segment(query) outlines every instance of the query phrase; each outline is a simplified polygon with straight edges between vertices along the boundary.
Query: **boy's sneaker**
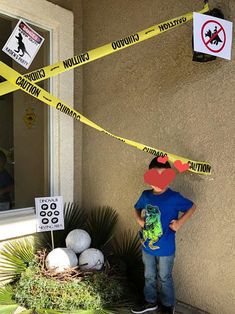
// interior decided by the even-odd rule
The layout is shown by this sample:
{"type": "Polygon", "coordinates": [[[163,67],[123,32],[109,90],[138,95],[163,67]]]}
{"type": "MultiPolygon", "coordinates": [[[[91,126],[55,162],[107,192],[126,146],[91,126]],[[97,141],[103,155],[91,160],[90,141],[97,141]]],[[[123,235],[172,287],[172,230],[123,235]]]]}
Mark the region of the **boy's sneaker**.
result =
{"type": "Polygon", "coordinates": [[[164,306],[162,305],[161,311],[162,310],[164,314],[174,314],[175,312],[175,307],[170,307],[164,306]]]}
{"type": "Polygon", "coordinates": [[[145,313],[156,310],[157,308],[158,310],[158,306],[155,302],[154,304],[150,303],[145,303],[144,305],[140,306],[136,306],[135,308],[131,309],[131,312],[135,314],[145,313]]]}

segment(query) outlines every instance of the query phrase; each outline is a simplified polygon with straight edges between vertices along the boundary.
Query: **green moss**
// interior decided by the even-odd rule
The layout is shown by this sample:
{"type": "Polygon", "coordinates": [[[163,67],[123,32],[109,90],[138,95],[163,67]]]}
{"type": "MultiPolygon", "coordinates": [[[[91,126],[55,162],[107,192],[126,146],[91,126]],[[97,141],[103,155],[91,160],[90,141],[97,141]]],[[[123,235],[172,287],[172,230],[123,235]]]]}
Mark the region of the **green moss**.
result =
{"type": "Polygon", "coordinates": [[[110,305],[116,304],[124,298],[125,293],[124,288],[119,281],[101,272],[89,276],[85,279],[79,282],[77,280],[65,282],[61,282],[54,279],[50,279],[45,277],[40,274],[40,269],[36,266],[30,266],[22,275],[15,287],[15,299],[17,303],[28,308],[32,309],[47,308],[71,311],[72,310],[79,309],[90,310],[101,309],[110,305]]]}

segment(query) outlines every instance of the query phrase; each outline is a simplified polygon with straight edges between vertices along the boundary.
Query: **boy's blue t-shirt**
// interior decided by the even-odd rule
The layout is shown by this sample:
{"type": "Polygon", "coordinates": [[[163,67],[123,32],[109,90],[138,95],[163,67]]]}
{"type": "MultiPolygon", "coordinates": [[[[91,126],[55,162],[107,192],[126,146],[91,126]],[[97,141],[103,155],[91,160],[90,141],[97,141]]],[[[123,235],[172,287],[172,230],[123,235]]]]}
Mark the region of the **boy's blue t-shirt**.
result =
{"type": "Polygon", "coordinates": [[[139,199],[135,205],[135,209],[140,211],[144,209],[145,211],[145,227],[141,230],[139,234],[141,239],[142,245],[143,250],[147,253],[151,255],[158,256],[169,256],[175,254],[175,232],[169,226],[172,220],[177,219],[179,212],[185,212],[190,209],[193,205],[192,201],[184,197],[178,192],[171,190],[169,187],[166,191],[161,194],[154,194],[152,190],[147,190],[143,191],[139,199]]]}

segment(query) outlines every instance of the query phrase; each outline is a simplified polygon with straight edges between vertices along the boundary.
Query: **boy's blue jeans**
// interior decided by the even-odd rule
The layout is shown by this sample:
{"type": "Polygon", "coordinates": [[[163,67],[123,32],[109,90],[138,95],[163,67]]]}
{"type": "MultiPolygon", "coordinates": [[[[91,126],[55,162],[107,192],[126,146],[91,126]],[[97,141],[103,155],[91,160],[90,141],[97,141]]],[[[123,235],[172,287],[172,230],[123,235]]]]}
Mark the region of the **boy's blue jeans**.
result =
{"type": "Polygon", "coordinates": [[[146,253],[142,250],[142,257],[144,265],[145,284],[144,289],[144,294],[146,302],[151,303],[157,303],[157,283],[161,284],[160,285],[160,295],[161,303],[165,306],[175,306],[175,298],[174,285],[172,276],[172,272],[174,263],[174,255],[168,256],[153,256],[146,253]]]}

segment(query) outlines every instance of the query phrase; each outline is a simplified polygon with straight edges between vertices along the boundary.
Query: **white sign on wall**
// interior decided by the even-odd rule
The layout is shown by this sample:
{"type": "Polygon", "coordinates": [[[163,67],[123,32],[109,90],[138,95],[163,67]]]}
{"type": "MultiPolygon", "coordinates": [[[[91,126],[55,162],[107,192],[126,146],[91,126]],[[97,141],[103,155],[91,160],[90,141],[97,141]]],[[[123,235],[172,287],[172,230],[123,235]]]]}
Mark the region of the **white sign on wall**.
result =
{"type": "Polygon", "coordinates": [[[36,217],[37,219],[37,232],[51,231],[56,230],[63,230],[64,228],[64,224],[63,203],[63,197],[61,196],[57,196],[53,197],[49,197],[35,198],[36,217]]]}
{"type": "Polygon", "coordinates": [[[193,15],[193,23],[194,45],[194,51],[200,52],[212,55],[226,59],[231,60],[232,44],[232,33],[233,23],[229,21],[211,16],[194,12],[193,15]]]}
{"type": "Polygon", "coordinates": [[[33,60],[42,44],[44,40],[44,38],[31,28],[27,23],[20,19],[12,33],[7,42],[4,46],[2,50],[7,54],[13,59],[27,69],[28,69],[33,60]]]}

